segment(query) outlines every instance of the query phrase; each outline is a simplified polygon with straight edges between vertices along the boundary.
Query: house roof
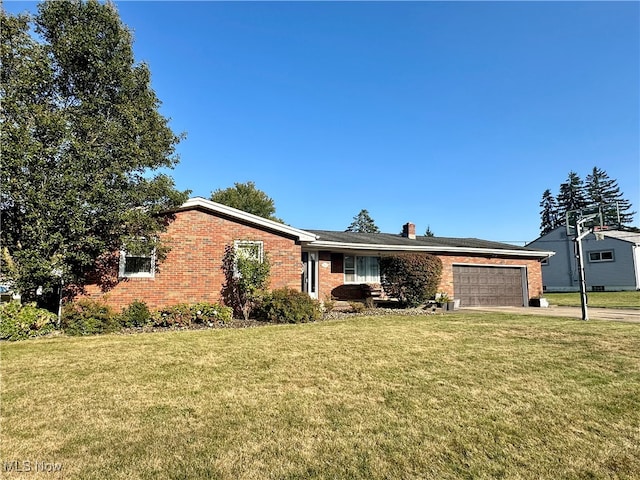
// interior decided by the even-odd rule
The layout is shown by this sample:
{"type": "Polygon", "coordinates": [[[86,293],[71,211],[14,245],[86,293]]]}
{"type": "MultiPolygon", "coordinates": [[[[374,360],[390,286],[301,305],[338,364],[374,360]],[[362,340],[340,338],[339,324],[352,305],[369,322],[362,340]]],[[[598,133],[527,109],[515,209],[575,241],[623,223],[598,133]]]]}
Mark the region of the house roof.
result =
{"type": "Polygon", "coordinates": [[[293,237],[302,242],[309,242],[316,239],[316,235],[307,231],[302,230],[252,214],[200,197],[195,197],[188,200],[176,210],[180,211],[194,209],[198,209],[208,212],[212,212],[231,219],[273,231],[279,233],[293,237]]]}
{"type": "Polygon", "coordinates": [[[318,230],[307,230],[318,237],[308,245],[321,248],[348,249],[382,251],[417,251],[437,253],[467,253],[505,255],[525,257],[538,257],[543,258],[553,256],[554,252],[535,249],[473,238],[457,238],[417,236],[414,240],[398,234],[345,232],[318,230]]]}
{"type": "Polygon", "coordinates": [[[613,238],[624,241],[632,243],[636,245],[640,245],[640,233],[636,232],[620,230],[605,230],[600,232],[606,237],[613,238]]]}
{"type": "Polygon", "coordinates": [[[346,232],[319,230],[302,230],[230,207],[201,197],[195,197],[188,200],[175,211],[181,211],[195,209],[213,213],[237,221],[293,237],[298,241],[310,247],[341,250],[382,251],[394,251],[473,254],[506,255],[510,256],[543,258],[552,256],[554,252],[544,251],[502,243],[470,238],[454,238],[417,236],[414,240],[398,234],[346,232]]]}

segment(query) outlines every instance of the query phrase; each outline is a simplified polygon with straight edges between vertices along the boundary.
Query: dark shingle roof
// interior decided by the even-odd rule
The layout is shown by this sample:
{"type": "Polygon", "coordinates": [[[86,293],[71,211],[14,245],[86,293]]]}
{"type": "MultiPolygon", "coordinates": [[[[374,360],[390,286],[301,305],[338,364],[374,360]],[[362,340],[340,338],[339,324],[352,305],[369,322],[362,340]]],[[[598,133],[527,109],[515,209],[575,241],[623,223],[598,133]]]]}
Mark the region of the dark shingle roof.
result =
{"type": "Polygon", "coordinates": [[[533,251],[538,250],[499,242],[483,240],[474,238],[458,238],[417,236],[413,239],[406,238],[399,234],[346,232],[317,230],[305,230],[318,236],[316,241],[355,244],[379,245],[405,247],[430,247],[486,249],[533,251]]]}

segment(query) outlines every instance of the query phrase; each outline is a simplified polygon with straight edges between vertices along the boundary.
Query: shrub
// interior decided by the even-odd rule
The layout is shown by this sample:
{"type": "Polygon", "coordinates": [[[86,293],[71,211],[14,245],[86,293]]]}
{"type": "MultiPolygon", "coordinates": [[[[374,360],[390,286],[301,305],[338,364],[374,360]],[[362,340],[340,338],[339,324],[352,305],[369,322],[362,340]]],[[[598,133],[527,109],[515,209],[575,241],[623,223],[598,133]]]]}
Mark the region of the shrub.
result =
{"type": "Polygon", "coordinates": [[[216,322],[225,324],[229,322],[233,319],[233,310],[232,308],[213,303],[202,302],[191,305],[192,313],[194,317],[194,322],[205,323],[212,323],[216,322]]]}
{"type": "Polygon", "coordinates": [[[331,312],[332,312],[335,307],[336,303],[334,299],[330,296],[326,296],[324,301],[322,302],[321,307],[323,313],[327,314],[331,312]]]}
{"type": "Polygon", "coordinates": [[[45,335],[54,331],[57,319],[57,315],[52,313],[47,310],[38,308],[33,304],[28,304],[22,305],[18,302],[12,302],[0,304],[0,339],[13,341],[18,340],[45,335]]]}
{"type": "Polygon", "coordinates": [[[248,320],[251,313],[257,306],[268,284],[270,273],[270,263],[266,254],[261,254],[260,249],[257,245],[246,245],[238,250],[234,246],[228,245],[225,249],[222,268],[225,276],[225,281],[221,293],[225,303],[231,307],[236,315],[248,320]]]}
{"type": "Polygon", "coordinates": [[[315,321],[321,318],[321,310],[320,303],[316,300],[311,298],[305,293],[286,288],[272,290],[264,296],[260,305],[256,311],[256,317],[263,320],[279,323],[301,323],[315,321]]]}
{"type": "Polygon", "coordinates": [[[423,303],[428,299],[434,296],[440,281],[442,270],[442,261],[436,256],[424,253],[410,253],[385,256],[380,259],[380,266],[383,290],[390,297],[397,298],[403,306],[414,307],[423,303]]]}
{"type": "Polygon", "coordinates": [[[154,325],[160,327],[187,327],[193,324],[200,323],[204,324],[219,323],[227,323],[231,321],[233,316],[233,310],[229,307],[222,306],[214,303],[202,302],[194,304],[180,304],[164,308],[154,313],[152,317],[154,325]]]}
{"type": "Polygon", "coordinates": [[[352,312],[355,313],[360,313],[364,312],[367,308],[366,304],[364,302],[354,301],[350,301],[349,304],[352,312]]]}
{"type": "Polygon", "coordinates": [[[151,314],[145,302],[136,300],[124,309],[120,315],[120,322],[123,327],[142,327],[150,323],[151,319],[151,314]]]}
{"type": "Polygon", "coordinates": [[[75,336],[99,334],[119,331],[121,328],[120,319],[109,306],[101,302],[87,299],[81,299],[65,306],[62,315],[62,329],[66,334],[75,336]]]}
{"type": "Polygon", "coordinates": [[[153,325],[160,327],[186,327],[191,325],[193,316],[190,308],[188,304],[178,304],[173,306],[163,308],[154,313],[153,318],[153,325]]]}

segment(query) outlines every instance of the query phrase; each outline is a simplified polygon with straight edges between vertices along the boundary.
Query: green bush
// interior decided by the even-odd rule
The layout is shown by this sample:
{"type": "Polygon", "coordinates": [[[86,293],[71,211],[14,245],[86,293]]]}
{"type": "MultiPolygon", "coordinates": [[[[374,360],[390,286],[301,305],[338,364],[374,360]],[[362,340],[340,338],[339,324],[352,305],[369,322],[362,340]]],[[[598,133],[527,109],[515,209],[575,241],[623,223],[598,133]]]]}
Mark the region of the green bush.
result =
{"type": "Polygon", "coordinates": [[[143,327],[151,322],[151,314],[145,302],[136,300],[124,309],[120,315],[120,322],[123,327],[143,327]]]}
{"type": "Polygon", "coordinates": [[[229,323],[233,318],[233,308],[222,306],[218,304],[202,302],[191,305],[191,309],[194,316],[194,322],[199,323],[212,323],[216,322],[223,323],[229,323]]]}
{"type": "Polygon", "coordinates": [[[274,290],[266,294],[256,312],[256,317],[263,320],[280,323],[301,323],[315,321],[321,318],[321,307],[319,302],[311,298],[305,293],[286,288],[274,290]]]}
{"type": "Polygon", "coordinates": [[[22,305],[18,302],[11,302],[0,304],[0,339],[13,341],[18,340],[45,335],[54,331],[57,319],[57,315],[52,313],[47,310],[38,308],[33,304],[28,304],[22,305]]]}
{"type": "Polygon", "coordinates": [[[384,256],[380,260],[380,271],[383,289],[388,296],[399,300],[402,306],[416,307],[435,295],[439,284],[442,272],[442,261],[436,256],[424,253],[409,253],[384,256]]]}
{"type": "Polygon", "coordinates": [[[350,301],[349,304],[352,312],[355,313],[360,313],[364,312],[367,308],[366,304],[364,302],[356,301],[350,301]]]}
{"type": "Polygon", "coordinates": [[[101,302],[87,299],[81,299],[65,306],[62,313],[62,329],[66,334],[76,336],[106,333],[118,331],[122,328],[119,317],[113,311],[109,306],[101,302]]]}
{"type": "Polygon", "coordinates": [[[194,304],[180,304],[164,308],[154,313],[152,317],[154,325],[160,327],[187,327],[193,324],[199,324],[227,323],[232,320],[232,314],[233,310],[229,307],[225,307],[214,303],[201,302],[194,304]]]}

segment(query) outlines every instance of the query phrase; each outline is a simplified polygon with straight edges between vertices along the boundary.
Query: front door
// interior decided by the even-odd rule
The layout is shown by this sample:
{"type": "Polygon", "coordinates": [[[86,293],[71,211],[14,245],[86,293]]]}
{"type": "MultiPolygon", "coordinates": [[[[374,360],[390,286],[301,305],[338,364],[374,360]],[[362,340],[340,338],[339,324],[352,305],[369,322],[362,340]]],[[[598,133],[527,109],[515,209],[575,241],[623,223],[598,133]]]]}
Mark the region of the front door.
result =
{"type": "Polygon", "coordinates": [[[311,298],[318,299],[318,275],[317,262],[318,256],[317,252],[302,252],[302,261],[303,265],[302,280],[302,291],[307,293],[311,298]]]}

